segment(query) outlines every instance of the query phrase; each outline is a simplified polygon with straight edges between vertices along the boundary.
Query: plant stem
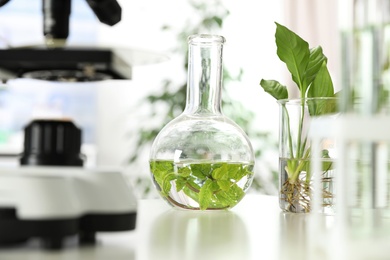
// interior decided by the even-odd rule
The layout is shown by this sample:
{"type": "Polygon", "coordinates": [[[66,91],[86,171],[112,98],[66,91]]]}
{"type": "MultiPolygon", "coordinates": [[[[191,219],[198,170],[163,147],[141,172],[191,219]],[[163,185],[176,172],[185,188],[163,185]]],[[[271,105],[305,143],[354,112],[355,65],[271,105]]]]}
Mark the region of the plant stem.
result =
{"type": "Polygon", "coordinates": [[[305,159],[306,160],[310,154],[308,149],[305,154],[305,149],[307,141],[307,138],[305,138],[302,144],[302,133],[303,123],[305,115],[305,106],[304,99],[305,98],[301,97],[301,113],[299,121],[298,133],[297,140],[297,146],[296,157],[294,157],[294,152],[292,144],[290,126],[290,121],[288,112],[286,108],[284,107],[287,116],[288,128],[289,146],[292,163],[289,165],[287,173],[289,176],[289,183],[295,183],[295,182],[299,176],[300,171],[302,170],[306,163],[305,159]]]}
{"type": "Polygon", "coordinates": [[[290,154],[290,158],[293,159],[294,159],[294,152],[292,142],[292,140],[290,126],[290,121],[289,114],[287,109],[284,104],[283,106],[283,110],[285,113],[287,119],[288,133],[288,139],[290,154]]]}
{"type": "Polygon", "coordinates": [[[201,192],[197,189],[193,187],[187,182],[186,185],[189,189],[197,193],[201,192]]]}
{"type": "Polygon", "coordinates": [[[292,183],[294,183],[297,179],[304,166],[306,165],[306,160],[309,158],[310,154],[310,150],[308,149],[305,153],[303,157],[301,158],[297,158],[297,159],[299,162],[296,168],[294,170],[293,168],[293,173],[291,177],[290,178],[292,183]]]}
{"type": "Polygon", "coordinates": [[[297,150],[297,159],[298,159],[302,156],[303,152],[302,148],[301,150],[302,140],[302,132],[303,124],[305,113],[305,103],[304,97],[301,97],[301,114],[300,118],[298,131],[297,150]]]}

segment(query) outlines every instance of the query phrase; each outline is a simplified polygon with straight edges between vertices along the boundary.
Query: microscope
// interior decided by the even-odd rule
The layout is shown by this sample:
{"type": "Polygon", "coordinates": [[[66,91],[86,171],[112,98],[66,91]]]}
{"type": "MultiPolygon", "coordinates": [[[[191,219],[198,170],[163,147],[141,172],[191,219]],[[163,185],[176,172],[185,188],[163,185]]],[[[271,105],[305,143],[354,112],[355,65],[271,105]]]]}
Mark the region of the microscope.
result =
{"type": "MultiPolygon", "coordinates": [[[[69,35],[69,22],[71,11],[71,0],[42,0],[43,32],[45,45],[39,46],[34,46],[20,47],[0,50],[0,80],[4,82],[10,79],[19,78],[30,78],[54,81],[85,82],[106,80],[107,79],[131,79],[131,68],[134,63],[132,59],[135,55],[131,50],[117,48],[97,47],[90,46],[86,47],[74,47],[67,46],[66,42],[69,35]]],[[[116,0],[86,0],[89,6],[101,23],[112,26],[121,21],[122,9],[116,0]]],[[[0,8],[10,1],[11,0],[0,0],[0,8]]]]}
{"type": "MultiPolygon", "coordinates": [[[[97,232],[108,232],[127,231],[135,229],[137,212],[137,201],[130,183],[120,169],[83,168],[84,158],[80,151],[82,131],[69,118],[51,119],[42,118],[33,120],[24,127],[24,149],[19,159],[19,167],[8,167],[0,168],[0,246],[22,243],[31,239],[39,239],[45,249],[62,249],[67,238],[76,237],[80,244],[95,244],[97,232]]],[[[93,49],[69,48],[65,46],[69,31],[70,0],[42,0],[44,25],[45,47],[35,48],[20,48],[0,50],[0,75],[12,75],[1,79],[5,81],[14,77],[36,76],[40,80],[76,79],[76,82],[102,80],[106,78],[118,79],[129,78],[126,62],[121,62],[111,49],[93,49]]],[[[88,4],[102,23],[113,25],[121,21],[121,8],[115,0],[87,0],[88,4]]],[[[10,0],[0,0],[0,7],[5,4],[10,0]]]]}

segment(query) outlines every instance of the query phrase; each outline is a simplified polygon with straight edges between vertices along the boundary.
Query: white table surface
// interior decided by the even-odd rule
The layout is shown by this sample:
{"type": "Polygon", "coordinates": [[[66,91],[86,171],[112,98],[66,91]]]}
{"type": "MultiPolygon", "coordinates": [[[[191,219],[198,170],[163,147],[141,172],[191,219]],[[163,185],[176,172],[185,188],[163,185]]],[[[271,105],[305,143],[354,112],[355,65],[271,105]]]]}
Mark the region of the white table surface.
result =
{"type": "Polygon", "coordinates": [[[43,250],[37,244],[31,243],[27,245],[9,248],[5,247],[0,247],[0,260],[16,259],[29,260],[36,260],[59,259],[63,260],[84,259],[99,259],[148,260],[152,259],[171,260],[181,259],[186,260],[203,260],[214,259],[231,260],[262,259],[268,260],[279,259],[305,259],[306,231],[307,214],[292,214],[284,213],[278,208],[278,197],[248,194],[236,207],[229,211],[188,211],[171,208],[162,199],[146,200],[140,200],[138,205],[137,226],[133,232],[97,233],[98,244],[94,246],[86,246],[80,247],[75,244],[68,245],[65,249],[56,252],[43,250]]]}

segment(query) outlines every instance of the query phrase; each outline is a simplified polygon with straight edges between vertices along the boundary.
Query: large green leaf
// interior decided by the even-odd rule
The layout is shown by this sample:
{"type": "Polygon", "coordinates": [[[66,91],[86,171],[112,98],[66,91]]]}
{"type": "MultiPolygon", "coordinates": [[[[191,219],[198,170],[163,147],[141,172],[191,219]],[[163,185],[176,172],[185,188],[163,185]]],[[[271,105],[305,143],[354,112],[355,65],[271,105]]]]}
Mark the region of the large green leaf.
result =
{"type": "Polygon", "coordinates": [[[260,83],[261,87],[265,90],[264,91],[268,93],[276,99],[278,100],[282,99],[286,99],[288,98],[288,94],[287,87],[281,84],[277,81],[273,80],[266,80],[262,79],[260,83]]]}
{"type": "Polygon", "coordinates": [[[322,47],[320,46],[310,49],[309,63],[306,69],[306,75],[305,75],[308,87],[311,84],[316,77],[317,74],[321,68],[324,62],[328,61],[326,57],[323,53],[322,47]]]}
{"type": "Polygon", "coordinates": [[[317,74],[308,91],[307,97],[333,97],[334,95],[334,89],[331,77],[328,71],[325,60],[321,65],[320,69],[317,74]]]}
{"type": "Polygon", "coordinates": [[[301,93],[305,93],[308,86],[305,77],[305,73],[309,62],[310,52],[308,43],[296,34],[290,30],[286,27],[276,23],[277,27],[275,35],[276,42],[277,48],[277,54],[280,59],[285,63],[292,76],[292,78],[297,85],[301,92],[301,93]]]}

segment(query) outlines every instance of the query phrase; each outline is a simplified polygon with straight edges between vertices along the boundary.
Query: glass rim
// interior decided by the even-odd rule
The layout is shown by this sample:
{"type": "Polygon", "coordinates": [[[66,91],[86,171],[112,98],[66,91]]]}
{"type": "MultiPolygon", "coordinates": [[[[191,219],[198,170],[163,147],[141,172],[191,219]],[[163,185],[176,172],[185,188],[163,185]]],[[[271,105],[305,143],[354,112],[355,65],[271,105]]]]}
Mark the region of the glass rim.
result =
{"type": "Polygon", "coordinates": [[[303,100],[304,101],[317,100],[338,100],[341,98],[337,97],[311,97],[309,98],[294,98],[288,99],[290,98],[284,99],[280,99],[276,101],[277,103],[281,105],[290,104],[301,104],[303,100]]]}
{"type": "Polygon", "coordinates": [[[208,34],[195,34],[188,37],[188,43],[191,44],[224,44],[226,41],[225,37],[221,36],[222,35],[208,34]]]}

